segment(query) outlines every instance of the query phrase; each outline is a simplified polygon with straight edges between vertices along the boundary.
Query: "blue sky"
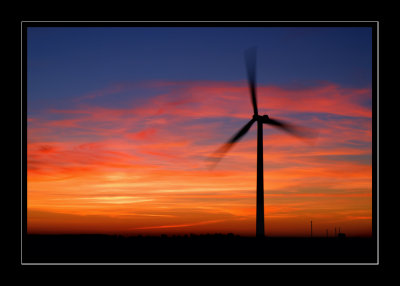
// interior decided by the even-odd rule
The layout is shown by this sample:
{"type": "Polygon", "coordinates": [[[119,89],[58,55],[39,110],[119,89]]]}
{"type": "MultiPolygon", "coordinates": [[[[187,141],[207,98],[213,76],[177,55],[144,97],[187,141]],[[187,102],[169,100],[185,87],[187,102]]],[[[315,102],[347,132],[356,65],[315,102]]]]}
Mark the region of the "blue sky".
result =
{"type": "Polygon", "coordinates": [[[183,27],[171,28],[136,28],[132,27],[118,28],[84,28],[30,27],[28,31],[28,87],[29,107],[39,107],[43,104],[54,104],[61,99],[80,96],[119,82],[141,82],[151,80],[176,81],[240,81],[246,79],[243,56],[243,51],[249,47],[254,46],[258,47],[257,80],[260,84],[284,85],[296,87],[313,85],[320,81],[327,81],[348,87],[362,87],[371,86],[372,62],[372,41],[371,28],[299,28],[263,28],[259,27],[251,28],[187,28],[183,27]]]}

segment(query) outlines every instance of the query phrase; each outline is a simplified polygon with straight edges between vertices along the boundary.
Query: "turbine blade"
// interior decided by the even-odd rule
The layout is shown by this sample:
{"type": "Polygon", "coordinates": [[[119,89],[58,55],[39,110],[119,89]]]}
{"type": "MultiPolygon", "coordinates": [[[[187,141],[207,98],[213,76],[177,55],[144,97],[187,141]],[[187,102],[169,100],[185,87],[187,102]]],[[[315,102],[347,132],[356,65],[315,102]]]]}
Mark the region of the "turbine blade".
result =
{"type": "Polygon", "coordinates": [[[256,48],[254,47],[245,51],[245,59],[247,71],[248,80],[250,91],[253,109],[255,115],[258,115],[257,99],[256,90],[256,48]]]}
{"type": "Polygon", "coordinates": [[[248,132],[252,125],[256,120],[253,118],[244,126],[229,140],[223,145],[215,151],[212,155],[208,157],[208,160],[212,163],[210,167],[213,168],[223,157],[229,150],[233,145],[235,143],[248,132]]]}
{"type": "Polygon", "coordinates": [[[227,143],[228,144],[232,144],[238,141],[242,136],[246,134],[251,127],[252,125],[256,120],[253,118],[232,137],[227,143]]]}
{"type": "Polygon", "coordinates": [[[318,134],[315,130],[297,125],[292,124],[279,120],[272,119],[267,117],[263,116],[263,122],[264,124],[268,124],[279,128],[297,137],[301,138],[310,139],[314,139],[316,138],[318,134]]]}

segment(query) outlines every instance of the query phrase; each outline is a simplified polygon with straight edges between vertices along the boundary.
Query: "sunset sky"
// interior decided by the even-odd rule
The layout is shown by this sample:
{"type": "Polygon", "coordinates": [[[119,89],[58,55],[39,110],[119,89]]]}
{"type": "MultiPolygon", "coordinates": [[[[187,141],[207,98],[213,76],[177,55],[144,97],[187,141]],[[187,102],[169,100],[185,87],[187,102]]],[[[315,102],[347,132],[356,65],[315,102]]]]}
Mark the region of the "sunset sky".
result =
{"type": "Polygon", "coordinates": [[[370,236],[372,228],[372,29],[367,27],[353,28],[273,28],[269,27],[223,28],[147,27],[103,28],[29,27],[27,35],[27,223],[28,233],[97,233],[135,235],[229,233],[254,236],[256,223],[256,125],[233,147],[213,170],[209,170],[207,158],[252,118],[252,109],[243,54],[248,47],[257,46],[258,113],[311,128],[319,133],[313,142],[298,139],[270,126],[264,126],[264,154],[265,232],[267,236],[308,236],[313,220],[313,236],[333,235],[335,227],[350,236],[370,236]]]}

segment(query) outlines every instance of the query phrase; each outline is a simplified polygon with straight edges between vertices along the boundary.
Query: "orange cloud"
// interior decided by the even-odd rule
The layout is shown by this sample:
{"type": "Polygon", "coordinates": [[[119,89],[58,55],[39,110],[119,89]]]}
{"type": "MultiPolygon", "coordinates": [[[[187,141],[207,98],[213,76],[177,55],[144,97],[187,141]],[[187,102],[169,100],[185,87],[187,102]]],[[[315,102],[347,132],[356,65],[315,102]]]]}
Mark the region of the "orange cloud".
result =
{"type": "MultiPolygon", "coordinates": [[[[205,159],[247,122],[252,110],[246,83],[193,82],[177,83],[156,82],[155,86],[163,92],[140,103],[109,108],[96,106],[89,103],[123,91],[133,89],[135,85],[122,85],[96,92],[78,100],[76,109],[53,109],[47,114],[28,119],[28,178],[28,231],[34,233],[68,232],[141,233],[160,231],[227,232],[252,235],[255,228],[256,137],[255,125],[244,138],[236,144],[212,172],[207,169],[205,159]]],[[[264,168],[266,218],[267,230],[271,235],[303,235],[310,216],[327,228],[339,222],[355,235],[371,233],[372,191],[371,141],[372,137],[371,108],[362,103],[372,96],[370,89],[346,89],[329,82],[313,87],[298,89],[270,86],[262,86],[258,89],[260,110],[289,121],[295,119],[298,124],[316,128],[319,132],[318,138],[310,144],[267,126],[264,130],[264,168]]]]}
{"type": "Polygon", "coordinates": [[[149,229],[157,229],[176,228],[184,228],[194,226],[209,224],[215,223],[223,221],[224,220],[213,220],[209,221],[205,221],[194,223],[187,224],[169,225],[152,226],[140,227],[135,229],[140,229],[144,230],[149,229]]]}

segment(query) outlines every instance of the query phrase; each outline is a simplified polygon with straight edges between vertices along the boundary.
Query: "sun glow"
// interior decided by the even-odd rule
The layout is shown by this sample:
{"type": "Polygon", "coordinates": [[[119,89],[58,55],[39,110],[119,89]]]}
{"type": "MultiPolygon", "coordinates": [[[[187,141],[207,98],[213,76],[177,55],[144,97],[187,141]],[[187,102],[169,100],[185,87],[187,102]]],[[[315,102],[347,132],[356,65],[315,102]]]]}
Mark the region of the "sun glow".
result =
{"type": "MultiPolygon", "coordinates": [[[[140,106],[127,105],[119,109],[86,105],[83,110],[78,104],[76,109],[53,109],[41,117],[28,117],[28,233],[127,233],[131,234],[188,233],[210,233],[214,232],[253,235],[255,231],[256,199],[256,136],[254,126],[242,140],[234,146],[213,171],[207,169],[206,158],[248,121],[250,106],[247,86],[239,84],[201,82],[167,83],[168,92],[150,100],[156,107],[150,108],[150,102],[143,101],[140,106]],[[174,85],[187,87],[174,89],[174,85]]],[[[264,96],[268,95],[268,113],[290,120],[296,118],[299,123],[319,130],[318,139],[309,144],[269,127],[264,128],[265,224],[268,235],[304,235],[311,217],[315,223],[315,233],[323,235],[326,229],[341,225],[351,235],[370,235],[372,206],[371,108],[357,103],[371,96],[370,89],[348,89],[329,83],[306,90],[288,90],[275,86],[259,86],[259,110],[266,110],[264,96]]],[[[106,89],[102,97],[108,96],[106,89]]],[[[157,88],[163,85],[158,81],[157,88]]]]}

